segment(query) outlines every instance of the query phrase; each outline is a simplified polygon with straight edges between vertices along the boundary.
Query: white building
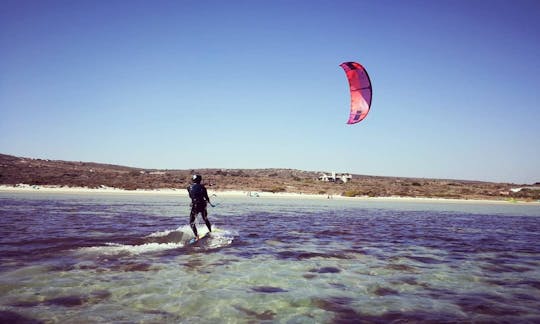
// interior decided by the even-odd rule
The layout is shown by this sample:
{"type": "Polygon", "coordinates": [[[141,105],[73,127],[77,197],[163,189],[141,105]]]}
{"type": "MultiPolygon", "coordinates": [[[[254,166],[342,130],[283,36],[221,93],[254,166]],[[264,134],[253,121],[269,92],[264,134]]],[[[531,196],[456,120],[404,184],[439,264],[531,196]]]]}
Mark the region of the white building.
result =
{"type": "Polygon", "coordinates": [[[331,174],[327,174],[323,173],[319,176],[318,180],[325,182],[332,182],[341,181],[344,183],[348,182],[348,181],[352,180],[352,175],[350,174],[332,172],[331,174]]]}
{"type": "Polygon", "coordinates": [[[528,187],[511,188],[510,191],[513,191],[511,192],[515,193],[519,192],[525,189],[532,190],[540,190],[540,186],[526,186],[528,187]]]}

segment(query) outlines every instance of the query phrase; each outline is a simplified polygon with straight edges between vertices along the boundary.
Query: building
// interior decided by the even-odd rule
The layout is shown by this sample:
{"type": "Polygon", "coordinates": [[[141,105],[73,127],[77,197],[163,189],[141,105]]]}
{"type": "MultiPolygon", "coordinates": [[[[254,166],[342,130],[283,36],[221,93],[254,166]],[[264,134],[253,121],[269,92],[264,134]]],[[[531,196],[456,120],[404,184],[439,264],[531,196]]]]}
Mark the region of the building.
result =
{"type": "Polygon", "coordinates": [[[319,181],[328,182],[336,182],[340,181],[344,183],[348,182],[348,181],[352,180],[352,175],[350,174],[332,172],[331,174],[322,173],[319,177],[318,179],[319,181]]]}

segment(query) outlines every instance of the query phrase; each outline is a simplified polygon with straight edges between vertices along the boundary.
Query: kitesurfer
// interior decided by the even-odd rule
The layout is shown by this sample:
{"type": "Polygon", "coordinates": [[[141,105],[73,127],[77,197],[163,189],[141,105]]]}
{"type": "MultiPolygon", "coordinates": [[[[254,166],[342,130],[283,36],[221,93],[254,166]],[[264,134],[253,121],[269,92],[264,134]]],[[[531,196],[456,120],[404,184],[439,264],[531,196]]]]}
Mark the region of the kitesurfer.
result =
{"type": "Polygon", "coordinates": [[[190,222],[190,226],[197,240],[199,239],[197,229],[195,223],[195,219],[198,213],[201,213],[202,216],[210,233],[211,231],[211,224],[208,218],[207,208],[207,203],[211,204],[210,199],[208,196],[207,190],[203,184],[201,184],[202,176],[198,174],[192,175],[192,183],[187,189],[190,197],[192,201],[191,203],[190,222]]]}

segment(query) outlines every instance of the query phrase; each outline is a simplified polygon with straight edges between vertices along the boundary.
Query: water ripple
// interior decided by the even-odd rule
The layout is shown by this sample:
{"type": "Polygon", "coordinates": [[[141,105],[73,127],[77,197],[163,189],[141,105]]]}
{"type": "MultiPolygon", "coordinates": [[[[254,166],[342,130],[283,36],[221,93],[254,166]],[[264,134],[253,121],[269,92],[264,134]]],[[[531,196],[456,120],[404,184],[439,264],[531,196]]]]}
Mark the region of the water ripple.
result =
{"type": "MultiPolygon", "coordinates": [[[[176,197],[59,195],[55,196],[0,195],[0,293],[0,320],[48,321],[52,317],[60,321],[131,322],[219,322],[225,320],[287,322],[360,322],[385,323],[394,321],[431,322],[489,322],[540,321],[540,213],[538,208],[495,208],[488,206],[449,204],[396,204],[378,202],[302,201],[271,199],[223,199],[219,207],[209,211],[216,232],[194,246],[186,243],[193,235],[188,225],[188,201],[176,197]]],[[[197,226],[204,232],[204,222],[197,226]]]]}

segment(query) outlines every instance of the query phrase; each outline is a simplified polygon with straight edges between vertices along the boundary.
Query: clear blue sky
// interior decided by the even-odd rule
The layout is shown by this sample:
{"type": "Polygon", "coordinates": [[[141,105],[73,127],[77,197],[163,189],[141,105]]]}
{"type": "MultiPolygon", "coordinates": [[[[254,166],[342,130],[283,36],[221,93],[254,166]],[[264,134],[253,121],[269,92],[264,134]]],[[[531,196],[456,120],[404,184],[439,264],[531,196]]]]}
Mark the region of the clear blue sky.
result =
{"type": "Polygon", "coordinates": [[[54,1],[0,0],[0,153],[36,158],[102,162],[148,168],[190,169],[197,168],[294,168],[303,170],[349,172],[372,175],[464,179],[527,183],[540,182],[540,1],[509,0],[423,1],[262,1],[54,1]],[[349,106],[348,84],[339,63],[356,60],[367,68],[373,83],[374,98],[371,113],[359,125],[346,125],[349,106]]]}

